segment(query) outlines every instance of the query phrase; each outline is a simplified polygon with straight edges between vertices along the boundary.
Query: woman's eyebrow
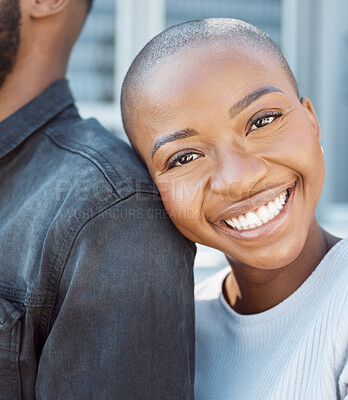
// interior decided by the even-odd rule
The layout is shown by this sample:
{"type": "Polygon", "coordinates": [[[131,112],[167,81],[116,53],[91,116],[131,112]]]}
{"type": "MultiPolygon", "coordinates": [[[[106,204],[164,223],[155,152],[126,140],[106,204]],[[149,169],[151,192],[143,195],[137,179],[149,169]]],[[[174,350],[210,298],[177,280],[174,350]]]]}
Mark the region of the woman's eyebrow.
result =
{"type": "MultiPolygon", "coordinates": [[[[229,115],[232,120],[236,115],[249,106],[259,98],[269,93],[276,92],[284,93],[280,89],[272,86],[267,86],[256,90],[246,96],[229,109],[229,115]]],[[[160,147],[170,142],[198,135],[197,131],[191,128],[187,128],[164,136],[158,139],[155,144],[153,148],[152,155],[152,159],[160,147]]]]}
{"type": "Polygon", "coordinates": [[[249,106],[258,99],[263,96],[269,93],[276,92],[284,93],[280,90],[281,89],[271,86],[267,86],[256,90],[253,92],[247,95],[242,99],[239,101],[229,109],[229,116],[231,119],[233,118],[242,111],[249,106]]]}
{"type": "Polygon", "coordinates": [[[189,137],[198,135],[198,133],[195,129],[187,128],[164,136],[158,139],[155,144],[152,153],[152,158],[153,158],[157,150],[162,146],[168,143],[173,141],[178,140],[189,137]]]}

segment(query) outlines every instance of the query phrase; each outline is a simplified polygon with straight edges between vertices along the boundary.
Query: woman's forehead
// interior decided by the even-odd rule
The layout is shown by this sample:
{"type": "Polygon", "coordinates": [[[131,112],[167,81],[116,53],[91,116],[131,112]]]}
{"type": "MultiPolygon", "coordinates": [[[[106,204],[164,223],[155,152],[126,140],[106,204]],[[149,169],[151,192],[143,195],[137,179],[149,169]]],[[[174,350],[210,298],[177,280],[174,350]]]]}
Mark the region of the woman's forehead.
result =
{"type": "Polygon", "coordinates": [[[272,87],[283,93],[289,93],[293,99],[297,99],[296,94],[286,74],[277,61],[269,57],[262,57],[253,49],[246,48],[242,46],[232,49],[225,46],[213,48],[212,46],[199,46],[188,51],[184,51],[167,58],[165,62],[153,69],[149,76],[141,94],[141,100],[137,105],[136,143],[141,152],[152,145],[159,135],[165,134],[169,131],[180,129],[203,123],[205,118],[218,122],[223,115],[227,115],[229,109],[250,94],[272,87]]]}
{"type": "Polygon", "coordinates": [[[270,85],[279,86],[282,82],[287,83],[287,75],[276,60],[251,47],[241,46],[214,46],[210,44],[191,47],[168,57],[158,66],[154,67],[148,76],[143,88],[146,94],[147,100],[155,106],[163,102],[167,103],[179,95],[187,95],[188,97],[194,93],[209,93],[212,89],[229,85],[230,93],[234,92],[237,96],[263,85],[270,85]]]}

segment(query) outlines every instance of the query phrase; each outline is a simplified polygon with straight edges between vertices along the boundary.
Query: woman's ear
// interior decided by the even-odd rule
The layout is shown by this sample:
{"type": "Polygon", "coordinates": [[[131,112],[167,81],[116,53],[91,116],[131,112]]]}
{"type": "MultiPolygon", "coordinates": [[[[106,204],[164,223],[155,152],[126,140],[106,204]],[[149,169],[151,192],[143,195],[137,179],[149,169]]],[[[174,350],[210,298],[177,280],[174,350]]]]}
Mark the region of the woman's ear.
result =
{"type": "Polygon", "coordinates": [[[60,13],[66,6],[69,2],[71,0],[31,0],[30,15],[32,18],[37,19],[49,17],[56,14],[60,13]]]}
{"type": "Polygon", "coordinates": [[[302,106],[308,117],[312,125],[316,135],[318,136],[319,142],[321,139],[321,132],[320,127],[317,116],[316,115],[314,107],[310,99],[306,97],[301,97],[300,101],[302,106]]]}

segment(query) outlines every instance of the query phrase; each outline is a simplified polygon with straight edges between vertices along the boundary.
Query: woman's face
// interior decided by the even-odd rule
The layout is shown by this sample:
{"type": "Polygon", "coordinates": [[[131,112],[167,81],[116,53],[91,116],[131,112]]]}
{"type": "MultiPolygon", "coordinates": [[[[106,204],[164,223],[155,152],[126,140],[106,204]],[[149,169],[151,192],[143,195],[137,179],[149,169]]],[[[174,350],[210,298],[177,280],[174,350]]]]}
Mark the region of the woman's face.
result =
{"type": "Polygon", "coordinates": [[[243,48],[233,49],[220,46],[209,46],[205,45],[171,57],[163,64],[152,71],[138,103],[134,126],[135,144],[144,159],[161,194],[164,205],[177,228],[189,239],[220,250],[243,263],[260,269],[274,269],[288,264],[296,258],[304,246],[310,226],[315,223],[314,215],[321,191],[324,177],[324,165],[320,142],[320,129],[311,103],[308,99],[298,100],[295,90],[284,71],[273,58],[261,58],[257,50],[243,48]]]}

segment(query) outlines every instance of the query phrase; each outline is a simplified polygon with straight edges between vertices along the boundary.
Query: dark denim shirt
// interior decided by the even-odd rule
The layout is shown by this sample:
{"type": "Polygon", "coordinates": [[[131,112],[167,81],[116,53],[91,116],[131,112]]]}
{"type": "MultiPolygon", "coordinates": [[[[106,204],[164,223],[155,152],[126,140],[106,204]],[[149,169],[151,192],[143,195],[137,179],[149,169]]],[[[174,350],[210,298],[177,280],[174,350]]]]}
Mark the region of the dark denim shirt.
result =
{"type": "Polygon", "coordinates": [[[127,144],[118,139],[94,120],[82,120],[77,113],[66,80],[61,80],[0,124],[0,399],[76,400],[81,399],[152,399],[193,399],[194,339],[193,278],[192,266],[195,250],[193,244],[180,235],[163,210],[159,196],[144,167],[127,144]]]}

